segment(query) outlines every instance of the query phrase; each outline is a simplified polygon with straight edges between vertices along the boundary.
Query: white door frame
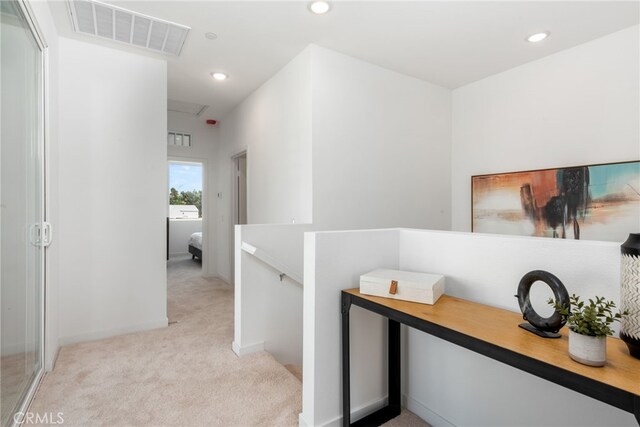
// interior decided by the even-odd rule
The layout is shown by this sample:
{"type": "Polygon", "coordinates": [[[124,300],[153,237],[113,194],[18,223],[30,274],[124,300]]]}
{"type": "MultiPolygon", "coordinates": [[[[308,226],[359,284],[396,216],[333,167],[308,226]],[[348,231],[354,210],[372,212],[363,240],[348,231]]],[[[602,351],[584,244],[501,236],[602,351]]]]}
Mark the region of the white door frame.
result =
{"type": "MultiPolygon", "coordinates": [[[[244,156],[248,159],[248,148],[243,148],[243,149],[235,153],[230,156],[231,164],[230,172],[231,178],[230,217],[229,244],[230,278],[231,284],[235,284],[235,226],[237,223],[238,209],[237,211],[238,201],[237,166],[238,159],[244,156]]],[[[249,172],[248,161],[247,162],[247,182],[248,180],[249,172]]],[[[247,194],[248,192],[248,185],[247,187],[247,194]]]]}
{"type": "MultiPolygon", "coordinates": [[[[48,70],[49,63],[48,54],[48,46],[41,30],[35,18],[35,14],[27,0],[15,0],[26,20],[28,26],[41,53],[40,85],[41,95],[39,109],[40,119],[38,125],[38,166],[40,170],[42,194],[40,196],[43,209],[40,228],[44,230],[44,224],[48,219],[49,213],[47,204],[48,200],[49,180],[48,169],[49,133],[49,109],[47,104],[49,99],[48,70]]],[[[40,352],[39,358],[40,366],[33,381],[30,385],[17,413],[25,414],[43,377],[45,369],[45,363],[49,358],[46,346],[49,340],[57,341],[57,337],[49,336],[54,331],[47,329],[46,315],[52,311],[57,312],[55,308],[50,306],[51,300],[47,298],[50,293],[47,280],[47,248],[42,244],[40,262],[40,275],[38,288],[40,303],[38,308],[40,312],[40,334],[39,338],[40,352]]],[[[15,417],[11,421],[15,427],[21,423],[15,417]]]]}

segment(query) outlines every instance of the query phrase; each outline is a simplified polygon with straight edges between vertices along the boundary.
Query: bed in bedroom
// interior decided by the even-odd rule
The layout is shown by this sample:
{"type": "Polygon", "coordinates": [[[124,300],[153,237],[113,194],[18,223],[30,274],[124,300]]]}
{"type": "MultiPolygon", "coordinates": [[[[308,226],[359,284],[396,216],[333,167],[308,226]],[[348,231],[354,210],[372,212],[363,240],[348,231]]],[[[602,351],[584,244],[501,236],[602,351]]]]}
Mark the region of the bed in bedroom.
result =
{"type": "Polygon", "coordinates": [[[192,254],[192,259],[198,258],[198,259],[202,260],[202,232],[196,232],[191,235],[189,240],[188,247],[189,253],[192,254]]]}

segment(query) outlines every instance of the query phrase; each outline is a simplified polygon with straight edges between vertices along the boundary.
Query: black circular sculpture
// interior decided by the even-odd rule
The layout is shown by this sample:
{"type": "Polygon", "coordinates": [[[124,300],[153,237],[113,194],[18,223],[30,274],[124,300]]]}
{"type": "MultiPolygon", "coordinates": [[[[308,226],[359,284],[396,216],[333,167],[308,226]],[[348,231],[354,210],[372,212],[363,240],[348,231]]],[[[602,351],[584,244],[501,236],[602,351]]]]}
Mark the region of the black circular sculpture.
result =
{"type": "Polygon", "coordinates": [[[520,324],[520,327],[544,338],[558,338],[561,336],[558,332],[566,322],[557,309],[554,312],[550,317],[542,317],[535,311],[530,301],[530,289],[535,282],[540,281],[548,285],[551,289],[554,295],[556,303],[564,307],[570,307],[570,301],[568,292],[562,282],[554,275],[546,271],[540,270],[534,270],[524,275],[519,284],[517,297],[521,311],[523,314],[523,319],[529,322],[520,324]]]}

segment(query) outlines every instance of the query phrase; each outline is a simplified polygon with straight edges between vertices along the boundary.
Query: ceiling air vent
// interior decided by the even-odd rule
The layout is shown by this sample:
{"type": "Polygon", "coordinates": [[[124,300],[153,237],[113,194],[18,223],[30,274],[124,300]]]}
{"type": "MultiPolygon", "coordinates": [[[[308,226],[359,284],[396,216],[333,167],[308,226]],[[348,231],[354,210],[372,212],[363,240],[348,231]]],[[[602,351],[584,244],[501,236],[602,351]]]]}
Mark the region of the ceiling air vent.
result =
{"type": "Polygon", "coordinates": [[[189,27],[140,14],[129,10],[92,0],[69,0],[69,9],[75,31],[139,47],[166,54],[179,55],[190,29],[189,27]]]}

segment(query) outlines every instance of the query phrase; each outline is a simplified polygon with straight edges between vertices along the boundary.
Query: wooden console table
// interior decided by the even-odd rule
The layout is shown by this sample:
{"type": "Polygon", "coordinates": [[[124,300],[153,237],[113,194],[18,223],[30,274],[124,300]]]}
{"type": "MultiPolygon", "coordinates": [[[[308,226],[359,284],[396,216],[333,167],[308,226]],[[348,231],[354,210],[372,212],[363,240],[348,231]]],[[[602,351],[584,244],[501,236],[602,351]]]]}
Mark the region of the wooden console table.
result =
{"type": "Polygon", "coordinates": [[[563,335],[561,339],[543,339],[517,327],[523,321],[521,314],[444,295],[433,306],[360,294],[358,289],[349,289],[341,292],[342,335],[343,421],[343,426],[366,426],[379,425],[399,415],[401,410],[401,388],[400,375],[401,355],[400,324],[404,324],[476,352],[634,414],[640,425],[640,360],[631,357],[625,344],[617,338],[607,338],[607,365],[599,368],[586,366],[573,361],[568,354],[568,340],[566,328],[562,329],[563,335]],[[355,305],[388,318],[388,405],[352,424],[350,420],[350,364],[349,341],[349,314],[351,305],[355,305]]]}

